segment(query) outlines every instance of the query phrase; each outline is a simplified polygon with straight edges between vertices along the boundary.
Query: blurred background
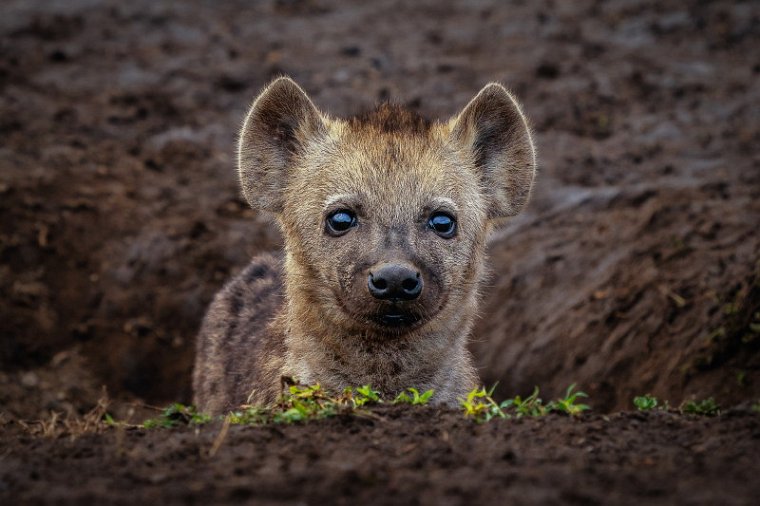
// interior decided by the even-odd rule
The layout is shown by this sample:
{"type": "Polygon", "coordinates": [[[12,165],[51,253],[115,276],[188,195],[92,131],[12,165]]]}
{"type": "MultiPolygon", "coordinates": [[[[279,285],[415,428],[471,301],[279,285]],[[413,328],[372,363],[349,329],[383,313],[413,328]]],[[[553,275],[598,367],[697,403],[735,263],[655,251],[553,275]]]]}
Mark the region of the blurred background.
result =
{"type": "Polygon", "coordinates": [[[283,73],[299,81],[321,109],[335,115],[352,115],[388,99],[405,104],[432,118],[448,118],[488,81],[501,81],[520,97],[537,136],[540,171],[533,199],[526,212],[494,235],[490,249],[492,272],[472,345],[485,384],[498,382],[501,394],[527,393],[537,384],[548,398],[574,382],[591,395],[590,404],[601,411],[631,407],[632,396],[650,392],[675,404],[686,398],[711,396],[728,405],[760,397],[760,86],[760,6],[757,2],[651,1],[486,1],[346,2],[326,0],[131,2],[82,0],[41,1],[4,0],[0,9],[0,411],[10,417],[37,418],[52,410],[76,413],[91,408],[105,384],[112,398],[156,404],[190,400],[190,379],[197,328],[212,295],[257,252],[280,248],[281,238],[269,219],[250,210],[238,191],[234,155],[236,133],[248,105],[263,85],[283,73]]]}

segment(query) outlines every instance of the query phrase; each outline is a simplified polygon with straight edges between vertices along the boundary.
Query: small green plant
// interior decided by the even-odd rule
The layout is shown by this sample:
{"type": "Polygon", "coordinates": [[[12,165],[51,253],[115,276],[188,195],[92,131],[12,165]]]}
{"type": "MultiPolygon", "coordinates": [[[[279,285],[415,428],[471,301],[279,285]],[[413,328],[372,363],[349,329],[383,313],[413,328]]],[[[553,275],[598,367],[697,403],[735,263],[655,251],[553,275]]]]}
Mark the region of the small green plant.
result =
{"type": "Polygon", "coordinates": [[[280,399],[277,407],[272,414],[272,421],[276,423],[291,423],[311,419],[325,418],[348,410],[352,407],[345,395],[340,398],[332,398],[322,389],[321,385],[307,385],[293,384],[288,386],[280,399]]]}
{"type": "MultiPolygon", "coordinates": [[[[261,425],[269,423],[283,423],[287,424],[330,417],[344,414],[370,416],[369,412],[363,409],[366,406],[383,403],[380,392],[367,385],[354,388],[348,387],[339,395],[333,395],[323,389],[321,385],[302,385],[288,378],[283,378],[283,391],[276,403],[270,407],[245,405],[227,414],[228,424],[239,425],[261,425]]],[[[183,425],[201,425],[214,420],[210,416],[197,412],[196,407],[175,403],[163,410],[159,416],[145,421],[141,426],[145,428],[171,428],[183,425]]],[[[414,405],[422,405],[427,404],[435,392],[431,390],[420,393],[416,388],[409,388],[392,402],[414,405]]],[[[116,423],[110,416],[106,416],[103,421],[110,426],[116,423]]]]}
{"type": "Polygon", "coordinates": [[[143,421],[142,428],[170,428],[182,425],[203,425],[213,420],[211,416],[198,412],[194,406],[187,406],[180,403],[174,403],[163,410],[160,415],[154,418],[143,421]]]}
{"type": "Polygon", "coordinates": [[[681,411],[684,413],[691,414],[709,416],[714,416],[720,414],[720,407],[712,397],[701,400],[693,400],[684,402],[681,407],[681,411]]]}
{"type": "Polygon", "coordinates": [[[242,409],[231,412],[228,415],[231,425],[262,425],[270,422],[271,418],[269,409],[255,406],[243,406],[242,409]]]}
{"type": "Polygon", "coordinates": [[[502,402],[501,406],[506,409],[513,409],[516,417],[529,416],[535,417],[547,415],[550,410],[548,405],[544,405],[542,400],[539,396],[539,388],[535,386],[533,392],[523,400],[519,395],[512,399],[508,399],[502,402]]]}
{"type": "Polygon", "coordinates": [[[353,403],[355,407],[360,407],[369,404],[373,404],[382,402],[379,392],[372,389],[370,385],[363,385],[365,386],[357,387],[354,392],[349,386],[344,392],[345,395],[352,395],[353,403]]]}
{"type": "Polygon", "coordinates": [[[477,388],[469,392],[466,398],[460,401],[464,411],[465,417],[471,418],[478,423],[482,423],[487,422],[494,418],[508,418],[505,411],[507,400],[500,404],[493,399],[493,395],[496,385],[495,385],[488,391],[485,387],[477,388]]]}
{"type": "Polygon", "coordinates": [[[654,409],[658,407],[659,403],[658,399],[650,394],[646,394],[646,395],[634,397],[633,402],[634,406],[640,411],[649,411],[654,409]]]}
{"type": "Polygon", "coordinates": [[[583,391],[574,392],[576,384],[571,384],[567,389],[563,398],[550,402],[548,406],[548,410],[561,412],[572,416],[577,415],[591,408],[588,404],[578,403],[579,398],[588,398],[588,395],[583,391]]]}
{"type": "Polygon", "coordinates": [[[634,397],[633,402],[634,405],[638,411],[665,410],[671,409],[668,400],[663,401],[648,393],[642,396],[638,396],[634,397]]]}
{"type": "Polygon", "coordinates": [[[382,402],[379,392],[374,390],[368,385],[355,388],[346,388],[340,396],[332,396],[319,385],[303,385],[292,382],[286,382],[284,390],[278,401],[273,407],[243,406],[241,410],[234,411],[230,415],[230,424],[253,425],[259,425],[269,423],[283,423],[288,424],[310,420],[320,419],[343,414],[360,414],[363,406],[382,402]]]}
{"type": "Polygon", "coordinates": [[[760,401],[758,401],[753,404],[752,404],[750,409],[751,409],[752,412],[760,414],[760,401]]]}
{"type": "Polygon", "coordinates": [[[496,385],[487,391],[485,387],[472,390],[461,402],[466,417],[474,419],[477,423],[483,423],[496,418],[518,418],[526,416],[535,417],[544,416],[551,412],[558,412],[573,416],[577,415],[590,408],[587,404],[579,403],[579,399],[588,397],[586,393],[579,391],[574,391],[576,385],[572,384],[567,389],[564,397],[545,404],[539,396],[539,390],[536,386],[532,393],[524,399],[520,396],[505,400],[500,403],[494,400],[493,395],[496,385]]]}
{"type": "Polygon", "coordinates": [[[406,391],[400,392],[393,402],[395,404],[426,405],[435,392],[431,389],[421,393],[415,388],[409,387],[406,391]]]}

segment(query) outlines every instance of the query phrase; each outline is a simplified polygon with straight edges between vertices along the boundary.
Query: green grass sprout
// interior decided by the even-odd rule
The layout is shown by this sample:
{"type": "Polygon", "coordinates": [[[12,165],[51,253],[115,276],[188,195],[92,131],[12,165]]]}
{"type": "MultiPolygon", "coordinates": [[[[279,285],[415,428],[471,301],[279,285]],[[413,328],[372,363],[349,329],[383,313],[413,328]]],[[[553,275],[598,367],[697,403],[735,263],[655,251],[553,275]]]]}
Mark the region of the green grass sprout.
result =
{"type": "Polygon", "coordinates": [[[461,400],[461,405],[464,411],[465,417],[470,418],[479,423],[487,422],[495,418],[541,417],[553,412],[561,413],[572,416],[576,416],[591,408],[586,404],[580,403],[579,399],[588,397],[586,393],[581,391],[574,391],[577,385],[571,384],[566,390],[564,397],[545,403],[539,396],[539,388],[535,387],[531,394],[523,399],[520,395],[505,400],[500,403],[493,398],[493,393],[497,385],[487,389],[483,387],[477,388],[468,393],[467,397],[461,400]]]}
{"type": "Polygon", "coordinates": [[[465,417],[474,419],[477,423],[482,423],[487,422],[494,418],[508,418],[505,410],[507,401],[501,404],[497,403],[493,398],[493,393],[497,385],[495,385],[488,391],[485,387],[477,388],[469,392],[466,398],[461,401],[465,417]]]}
{"type": "Polygon", "coordinates": [[[720,407],[712,397],[701,400],[692,400],[684,402],[681,407],[682,413],[692,414],[706,416],[715,416],[720,414],[720,407]]]}
{"type": "Polygon", "coordinates": [[[642,396],[638,396],[634,397],[633,402],[638,411],[648,411],[656,409],[659,405],[659,400],[655,397],[650,394],[646,394],[642,396]]]}
{"type": "Polygon", "coordinates": [[[397,404],[424,405],[428,403],[434,393],[432,389],[421,393],[415,388],[410,387],[405,391],[401,391],[392,403],[397,404]]]}
{"type": "Polygon", "coordinates": [[[194,406],[187,406],[180,403],[173,403],[162,411],[159,416],[143,421],[142,428],[171,428],[183,425],[202,425],[212,421],[212,417],[208,415],[198,412],[194,406]]]}
{"type": "Polygon", "coordinates": [[[577,384],[571,384],[567,389],[563,398],[550,402],[548,405],[549,410],[561,412],[573,416],[580,414],[584,411],[589,410],[590,406],[586,404],[577,402],[581,398],[588,398],[588,395],[583,391],[573,392],[577,384]]]}

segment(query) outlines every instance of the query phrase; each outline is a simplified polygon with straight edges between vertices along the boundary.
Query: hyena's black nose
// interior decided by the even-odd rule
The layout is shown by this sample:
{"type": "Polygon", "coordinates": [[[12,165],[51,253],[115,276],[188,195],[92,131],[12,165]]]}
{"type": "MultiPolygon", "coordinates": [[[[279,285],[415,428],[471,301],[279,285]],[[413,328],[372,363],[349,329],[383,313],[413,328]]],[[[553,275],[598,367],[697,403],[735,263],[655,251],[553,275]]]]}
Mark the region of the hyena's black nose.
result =
{"type": "Polygon", "coordinates": [[[417,298],[421,293],[423,286],[423,282],[419,271],[402,264],[383,264],[378,268],[371,271],[368,277],[368,288],[370,293],[376,298],[384,300],[394,299],[399,300],[412,300],[417,298]]]}

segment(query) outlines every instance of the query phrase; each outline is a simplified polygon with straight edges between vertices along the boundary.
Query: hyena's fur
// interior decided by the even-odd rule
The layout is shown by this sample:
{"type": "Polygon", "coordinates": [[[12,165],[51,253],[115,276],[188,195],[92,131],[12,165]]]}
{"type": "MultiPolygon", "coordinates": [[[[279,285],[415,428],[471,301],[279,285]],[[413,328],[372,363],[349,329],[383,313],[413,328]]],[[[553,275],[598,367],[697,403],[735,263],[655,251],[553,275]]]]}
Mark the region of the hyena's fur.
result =
{"type": "Polygon", "coordinates": [[[215,297],[199,335],[194,380],[195,402],[202,411],[219,413],[245,403],[271,403],[280,391],[281,376],[291,376],[304,383],[319,383],[332,391],[368,383],[389,397],[408,387],[435,390],[434,401],[452,404],[475,385],[478,377],[465,345],[477,311],[478,290],[485,274],[485,240],[494,223],[518,213],[528,199],[535,172],[535,153],[526,120],[514,98],[499,84],[488,85],[459,114],[446,123],[432,123],[401,107],[385,105],[366,115],[348,120],[329,118],[317,110],[301,88],[288,78],[280,78],[263,91],[251,108],[239,138],[239,170],[244,194],[253,207],[275,214],[285,238],[284,257],[260,256],[215,297]],[[425,284],[418,300],[394,303],[372,299],[367,288],[367,273],[392,261],[415,266],[425,284]],[[340,238],[326,234],[325,217],[335,209],[349,209],[357,215],[357,225],[340,238]],[[431,231],[426,222],[431,213],[442,210],[456,217],[457,236],[445,240],[431,231]],[[415,325],[391,329],[377,321],[391,306],[415,315],[415,325]]]}

